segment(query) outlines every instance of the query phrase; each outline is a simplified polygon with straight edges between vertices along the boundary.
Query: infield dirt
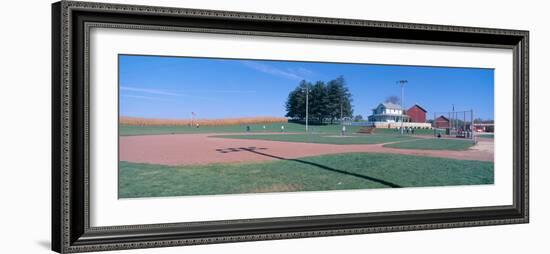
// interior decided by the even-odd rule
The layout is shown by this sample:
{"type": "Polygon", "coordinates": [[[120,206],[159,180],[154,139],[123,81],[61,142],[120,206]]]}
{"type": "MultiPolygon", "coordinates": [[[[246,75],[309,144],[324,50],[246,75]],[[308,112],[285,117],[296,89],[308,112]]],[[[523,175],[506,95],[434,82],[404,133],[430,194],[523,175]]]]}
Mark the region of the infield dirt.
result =
{"type": "Polygon", "coordinates": [[[345,145],[286,142],[262,140],[233,139],[213,137],[219,134],[213,133],[207,134],[181,134],[159,135],[129,136],[120,136],[119,141],[119,160],[128,162],[167,165],[204,165],[214,163],[258,162],[281,159],[291,159],[310,156],[356,152],[385,153],[447,158],[463,160],[494,161],[493,140],[489,139],[480,139],[478,144],[467,150],[463,151],[401,149],[384,147],[382,146],[389,143],[376,144],[345,145]]]}

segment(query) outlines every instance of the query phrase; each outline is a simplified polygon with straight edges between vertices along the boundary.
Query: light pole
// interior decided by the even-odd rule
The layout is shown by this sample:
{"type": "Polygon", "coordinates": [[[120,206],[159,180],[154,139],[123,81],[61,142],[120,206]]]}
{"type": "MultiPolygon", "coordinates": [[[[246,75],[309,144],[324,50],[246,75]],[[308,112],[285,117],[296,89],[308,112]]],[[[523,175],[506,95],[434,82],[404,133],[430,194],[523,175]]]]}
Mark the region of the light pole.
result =
{"type": "Polygon", "coordinates": [[[451,125],[451,131],[456,128],[454,128],[456,122],[457,121],[452,119],[456,119],[455,112],[455,108],[453,103],[452,105],[452,118],[450,119],[451,125]]]}
{"type": "MultiPolygon", "coordinates": [[[[309,90],[309,85],[306,84],[306,90],[305,88],[306,98],[306,110],[305,127],[306,133],[308,133],[308,106],[309,102],[308,104],[309,90]]],[[[304,91],[303,88],[302,91],[304,91]]]]}
{"type": "Polygon", "coordinates": [[[395,82],[400,85],[401,89],[401,111],[402,109],[401,116],[401,133],[403,136],[404,132],[403,128],[404,116],[404,87],[407,82],[408,84],[408,81],[406,80],[400,80],[395,82]]]}
{"type": "Polygon", "coordinates": [[[343,95],[344,94],[340,93],[340,120],[342,127],[343,125],[343,95]]]}

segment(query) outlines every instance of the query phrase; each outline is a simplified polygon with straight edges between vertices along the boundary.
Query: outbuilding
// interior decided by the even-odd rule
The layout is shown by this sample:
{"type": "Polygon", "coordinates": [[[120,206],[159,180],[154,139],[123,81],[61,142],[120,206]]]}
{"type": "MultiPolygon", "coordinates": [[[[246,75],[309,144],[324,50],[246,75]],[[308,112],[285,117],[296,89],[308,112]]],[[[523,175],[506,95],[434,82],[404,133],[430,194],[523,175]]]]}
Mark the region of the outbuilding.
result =
{"type": "Polygon", "coordinates": [[[427,111],[423,108],[417,104],[416,104],[407,110],[407,114],[410,118],[410,122],[423,123],[427,122],[426,121],[426,115],[427,111]]]}
{"type": "Polygon", "coordinates": [[[437,118],[436,117],[435,124],[435,128],[449,128],[450,126],[450,122],[448,118],[442,115],[437,118]]]}

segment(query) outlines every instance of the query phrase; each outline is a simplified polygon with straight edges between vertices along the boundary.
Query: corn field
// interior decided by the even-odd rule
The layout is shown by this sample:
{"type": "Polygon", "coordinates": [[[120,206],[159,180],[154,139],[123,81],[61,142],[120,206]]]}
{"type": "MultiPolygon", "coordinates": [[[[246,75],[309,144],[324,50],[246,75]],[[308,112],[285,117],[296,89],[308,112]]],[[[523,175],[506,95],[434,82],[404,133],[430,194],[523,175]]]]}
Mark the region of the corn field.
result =
{"type": "Polygon", "coordinates": [[[223,126],[234,125],[257,124],[282,123],[288,122],[288,119],[283,117],[253,117],[235,118],[213,119],[152,119],[148,118],[126,117],[120,117],[119,122],[121,125],[142,126],[194,126],[198,124],[201,126],[223,126]]]}

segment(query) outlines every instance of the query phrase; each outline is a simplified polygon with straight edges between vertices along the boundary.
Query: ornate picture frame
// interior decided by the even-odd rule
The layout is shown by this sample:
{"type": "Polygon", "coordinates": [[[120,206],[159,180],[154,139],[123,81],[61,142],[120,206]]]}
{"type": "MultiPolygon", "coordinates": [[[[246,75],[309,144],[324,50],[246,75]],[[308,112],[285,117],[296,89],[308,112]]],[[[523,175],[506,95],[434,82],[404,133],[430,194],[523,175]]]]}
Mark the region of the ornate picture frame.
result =
{"type": "Polygon", "coordinates": [[[66,253],[218,243],[389,232],[432,229],[528,223],[529,217],[529,32],[513,30],[342,19],[189,9],[115,4],[63,1],[52,4],[52,249],[57,252],[66,253]],[[96,227],[90,225],[90,174],[90,157],[89,128],[90,124],[89,63],[90,46],[89,35],[90,29],[99,27],[123,29],[269,36],[287,38],[303,38],[445,46],[509,49],[513,51],[513,138],[513,205],[357,213],[210,221],[127,225],[96,227]]]}

